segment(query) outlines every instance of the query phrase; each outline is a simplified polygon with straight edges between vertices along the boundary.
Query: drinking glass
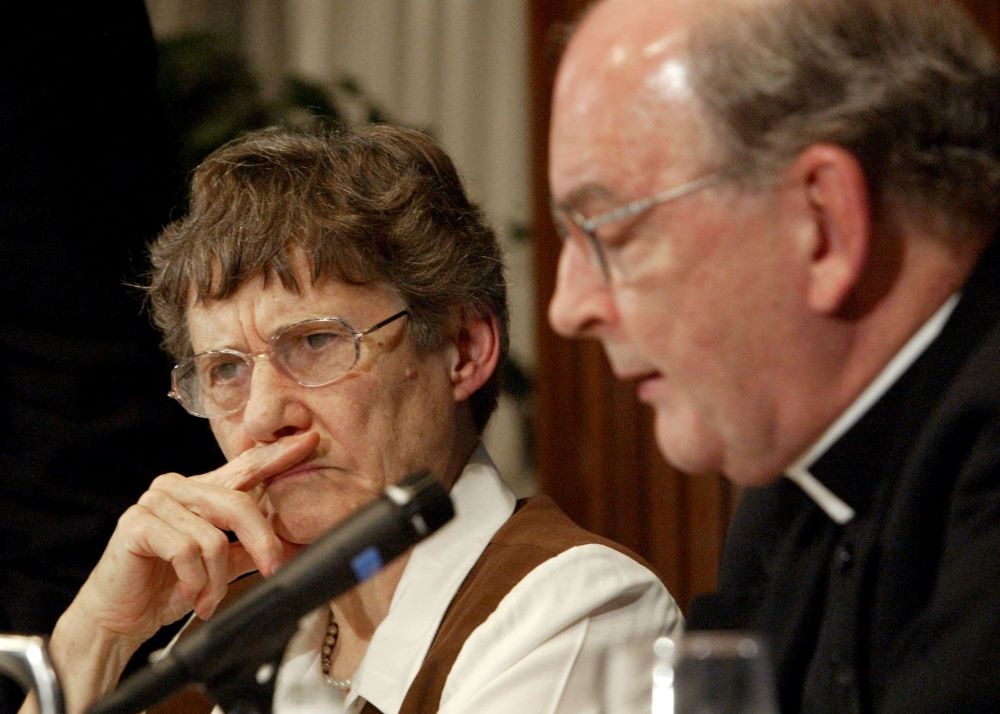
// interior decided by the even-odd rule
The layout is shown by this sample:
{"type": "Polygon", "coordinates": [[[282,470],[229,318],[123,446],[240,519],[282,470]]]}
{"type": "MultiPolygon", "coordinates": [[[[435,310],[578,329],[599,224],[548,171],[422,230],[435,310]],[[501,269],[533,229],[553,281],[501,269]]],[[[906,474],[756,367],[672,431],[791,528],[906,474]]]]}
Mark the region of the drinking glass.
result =
{"type": "Polygon", "coordinates": [[[674,640],[661,636],[641,638],[608,647],[603,654],[598,672],[600,711],[604,714],[778,714],[772,675],[766,648],[760,639],[747,633],[725,632],[695,632],[674,640]]]}
{"type": "Polygon", "coordinates": [[[610,645],[601,653],[595,685],[597,689],[595,699],[600,705],[597,711],[603,714],[642,714],[661,713],[668,714],[672,712],[673,657],[674,642],[666,636],[649,635],[610,645]]]}
{"type": "Polygon", "coordinates": [[[777,706],[772,672],[766,647],[760,638],[746,633],[732,632],[699,632],[686,635],[678,640],[672,657],[674,714],[777,714],[777,706]]]}

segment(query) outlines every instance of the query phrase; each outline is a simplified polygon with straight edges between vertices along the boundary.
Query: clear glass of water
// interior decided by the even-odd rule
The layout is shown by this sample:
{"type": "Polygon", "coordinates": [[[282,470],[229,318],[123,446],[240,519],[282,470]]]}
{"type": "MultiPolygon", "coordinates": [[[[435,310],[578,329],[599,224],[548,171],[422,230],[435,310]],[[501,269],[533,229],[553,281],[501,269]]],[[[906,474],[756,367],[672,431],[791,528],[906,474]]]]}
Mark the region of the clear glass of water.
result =
{"type": "Polygon", "coordinates": [[[649,637],[610,646],[604,653],[599,671],[601,711],[607,714],[778,714],[772,673],[766,648],[760,639],[747,633],[727,632],[696,632],[674,640],[666,637],[649,637]]]}
{"type": "Polygon", "coordinates": [[[730,632],[703,632],[686,635],[677,641],[673,655],[673,694],[675,714],[776,714],[778,710],[772,671],[766,647],[758,637],[746,633],[730,632]]]}

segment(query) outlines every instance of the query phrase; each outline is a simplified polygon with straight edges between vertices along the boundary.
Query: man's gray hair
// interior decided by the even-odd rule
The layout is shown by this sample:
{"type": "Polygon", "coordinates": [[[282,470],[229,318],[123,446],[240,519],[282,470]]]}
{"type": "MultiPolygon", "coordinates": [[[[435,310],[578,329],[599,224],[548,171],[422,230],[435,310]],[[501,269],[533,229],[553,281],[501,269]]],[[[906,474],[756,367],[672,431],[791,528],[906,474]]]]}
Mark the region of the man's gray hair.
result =
{"type": "Polygon", "coordinates": [[[761,182],[811,144],[830,142],[849,150],[861,163],[878,206],[881,200],[908,208],[941,213],[995,229],[1000,201],[1000,66],[993,48],[963,10],[948,0],[774,0],[739,4],[711,16],[693,30],[690,40],[693,84],[729,160],[748,164],[752,180],[761,182]]]}

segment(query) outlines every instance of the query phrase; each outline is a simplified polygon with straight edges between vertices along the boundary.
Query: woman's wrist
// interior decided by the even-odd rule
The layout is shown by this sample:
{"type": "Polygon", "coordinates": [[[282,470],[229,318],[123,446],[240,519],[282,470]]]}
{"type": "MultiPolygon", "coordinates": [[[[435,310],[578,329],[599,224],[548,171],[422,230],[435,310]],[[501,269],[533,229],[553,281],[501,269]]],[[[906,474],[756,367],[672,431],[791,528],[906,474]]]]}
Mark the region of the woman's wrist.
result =
{"type": "Polygon", "coordinates": [[[65,701],[67,714],[83,712],[97,699],[116,685],[129,660],[142,643],[126,636],[100,627],[83,613],[71,605],[56,624],[49,642],[49,653],[61,684],[65,701]]]}

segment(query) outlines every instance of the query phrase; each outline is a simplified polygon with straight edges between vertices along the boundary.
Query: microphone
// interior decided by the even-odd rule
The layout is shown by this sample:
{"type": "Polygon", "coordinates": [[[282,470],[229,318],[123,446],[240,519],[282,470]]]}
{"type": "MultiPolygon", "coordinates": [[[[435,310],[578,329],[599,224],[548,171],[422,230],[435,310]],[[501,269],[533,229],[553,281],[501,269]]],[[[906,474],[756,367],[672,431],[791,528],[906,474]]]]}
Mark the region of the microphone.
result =
{"type": "MultiPolygon", "coordinates": [[[[320,537],[272,576],[183,639],[152,664],[135,674],[89,709],[90,714],[140,712],[191,682],[205,682],[218,703],[228,710],[224,696],[247,698],[247,692],[233,691],[234,682],[246,679],[235,675],[248,667],[259,685],[269,680],[273,688],[273,670],[256,666],[268,663],[276,666],[301,617],[377,573],[386,564],[447,523],[454,515],[453,505],[442,484],[425,470],[386,488],[383,495],[320,537]],[[212,682],[220,683],[220,690],[212,689],[212,682]]],[[[260,705],[270,711],[270,700],[260,705]]]]}

